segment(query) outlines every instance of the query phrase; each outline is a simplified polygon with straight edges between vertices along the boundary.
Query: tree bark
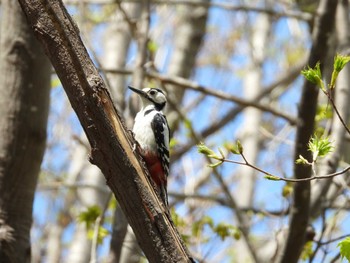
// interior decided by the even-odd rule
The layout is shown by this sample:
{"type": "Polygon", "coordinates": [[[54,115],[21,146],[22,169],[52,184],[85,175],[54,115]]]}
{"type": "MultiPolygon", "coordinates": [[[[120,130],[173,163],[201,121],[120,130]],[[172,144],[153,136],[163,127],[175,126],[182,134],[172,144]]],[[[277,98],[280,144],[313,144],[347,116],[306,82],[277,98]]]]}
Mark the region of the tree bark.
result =
{"type": "MultiPolygon", "coordinates": [[[[140,18],[142,7],[141,2],[139,3],[122,3],[118,4],[118,10],[114,13],[110,23],[106,30],[104,37],[104,54],[102,62],[103,67],[107,69],[113,69],[124,68],[126,65],[127,57],[132,37],[137,32],[133,32],[129,22],[137,22],[140,18]]],[[[119,205],[114,212],[113,229],[111,236],[110,249],[107,261],[109,263],[128,263],[135,262],[135,258],[140,259],[141,253],[135,253],[131,258],[129,251],[136,252],[134,251],[141,252],[139,246],[135,240],[135,237],[125,242],[127,236],[133,235],[132,230],[128,231],[128,223],[119,205]],[[121,261],[122,257],[125,261],[121,261]]],[[[127,120],[127,124],[132,123],[133,119],[129,114],[125,114],[126,104],[125,94],[126,80],[126,76],[122,74],[107,73],[108,82],[110,86],[112,99],[113,99],[114,103],[119,111],[124,111],[124,116],[127,120]]]]}
{"type": "Polygon", "coordinates": [[[133,140],[116,111],[103,81],[88,55],[78,34],[77,28],[61,2],[56,0],[19,0],[30,24],[39,40],[43,45],[63,85],[72,106],[80,121],[92,148],[90,159],[92,163],[97,165],[103,173],[110,188],[115,195],[127,218],[143,251],[150,262],[191,262],[189,255],[159,198],[156,194],[145,172],[146,168],[141,165],[139,154],[134,154],[132,147],[133,140]]]}
{"type": "MultiPolygon", "coordinates": [[[[320,175],[328,174],[336,172],[337,169],[342,156],[346,156],[345,150],[346,148],[344,143],[346,132],[344,127],[336,114],[334,114],[332,124],[332,132],[330,136],[330,140],[334,147],[333,151],[321,164],[319,171],[320,175]]],[[[313,185],[310,207],[311,218],[317,218],[322,211],[323,205],[326,201],[333,201],[339,194],[337,190],[339,187],[332,184],[334,178],[330,179],[318,181],[313,185]]],[[[336,33],[338,44],[338,52],[343,55],[349,55],[350,46],[349,37],[349,19],[348,14],[349,6],[348,1],[340,0],[337,7],[336,28],[336,33]]],[[[337,80],[335,92],[335,103],[343,119],[348,123],[349,115],[349,108],[350,88],[349,84],[350,78],[350,69],[347,65],[342,71],[337,80]]]]}
{"type": "MultiPolygon", "coordinates": [[[[289,231],[284,249],[280,261],[282,263],[290,263],[297,262],[300,256],[303,247],[305,243],[306,231],[308,225],[310,214],[309,208],[310,202],[310,182],[295,183],[293,194],[293,204],[291,211],[289,227],[289,231]]],[[[310,152],[307,146],[310,139],[314,132],[314,126],[319,88],[311,82],[305,81],[303,86],[302,95],[299,107],[298,116],[302,122],[297,129],[295,147],[294,160],[298,159],[300,155],[311,161],[312,157],[310,152]]],[[[318,14],[315,21],[313,33],[313,45],[311,49],[309,58],[308,65],[313,68],[319,60],[322,68],[327,54],[329,37],[334,29],[335,15],[337,1],[329,0],[322,0],[319,5],[318,14]]],[[[294,174],[295,178],[306,178],[310,177],[312,172],[311,167],[298,164],[294,164],[294,174]]]]}
{"type": "Polygon", "coordinates": [[[0,256],[1,262],[30,262],[31,249],[30,244],[30,230],[32,222],[32,210],[34,194],[41,163],[45,149],[47,120],[48,116],[50,84],[50,64],[34,36],[29,28],[18,2],[10,0],[3,0],[1,8],[2,14],[0,52],[0,69],[2,73],[0,77],[0,110],[1,114],[0,123],[0,256]]]}

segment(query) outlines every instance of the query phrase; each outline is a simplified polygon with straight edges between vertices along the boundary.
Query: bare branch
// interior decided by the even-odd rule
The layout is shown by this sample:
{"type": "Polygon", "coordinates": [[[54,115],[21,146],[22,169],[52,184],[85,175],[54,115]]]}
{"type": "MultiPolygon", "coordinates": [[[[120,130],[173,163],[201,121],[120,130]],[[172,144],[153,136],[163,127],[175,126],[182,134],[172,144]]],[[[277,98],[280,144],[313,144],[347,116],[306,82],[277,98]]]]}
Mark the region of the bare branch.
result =
{"type": "Polygon", "coordinates": [[[338,117],[343,126],[346,130],[349,135],[350,135],[350,130],[345,122],[337,108],[337,107],[333,98],[332,99],[332,95],[328,92],[324,92],[325,94],[328,98],[332,105],[334,110],[335,110],[336,114],[338,117]]]}
{"type": "Polygon", "coordinates": [[[233,102],[238,104],[243,107],[253,107],[261,110],[265,112],[268,112],[274,115],[282,118],[286,120],[293,125],[295,125],[299,122],[297,120],[286,113],[277,110],[267,105],[261,104],[254,100],[246,100],[230,94],[221,91],[217,89],[212,88],[208,88],[204,86],[184,78],[174,76],[172,77],[162,75],[156,72],[152,71],[153,72],[148,72],[148,76],[157,79],[163,83],[172,84],[182,88],[194,90],[212,96],[216,97],[220,99],[233,102]]]}
{"type": "MultiPolygon", "coordinates": [[[[277,18],[288,17],[297,19],[305,21],[310,21],[313,19],[313,15],[307,12],[296,11],[286,10],[284,11],[274,10],[271,8],[261,8],[256,6],[229,4],[231,3],[209,2],[196,2],[188,0],[151,0],[151,4],[162,5],[177,5],[200,6],[218,8],[224,9],[230,11],[254,12],[259,13],[265,13],[277,18]]],[[[110,4],[114,4],[116,0],[65,0],[65,3],[70,4],[77,4],[81,2],[89,4],[98,4],[103,5],[110,4]]],[[[131,3],[135,2],[139,2],[139,0],[126,0],[122,1],[131,3]]]]}

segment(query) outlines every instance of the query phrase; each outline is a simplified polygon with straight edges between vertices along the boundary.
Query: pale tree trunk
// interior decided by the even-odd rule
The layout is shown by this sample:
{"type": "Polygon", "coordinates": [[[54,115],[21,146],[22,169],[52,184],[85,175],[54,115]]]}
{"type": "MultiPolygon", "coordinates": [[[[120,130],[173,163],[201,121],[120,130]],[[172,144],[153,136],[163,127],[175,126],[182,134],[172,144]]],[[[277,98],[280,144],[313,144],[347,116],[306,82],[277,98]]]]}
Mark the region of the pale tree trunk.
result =
{"type": "MultiPolygon", "coordinates": [[[[119,8],[113,16],[108,28],[106,29],[104,41],[104,56],[102,62],[103,69],[124,69],[126,65],[126,60],[133,33],[130,23],[134,23],[137,22],[141,14],[141,3],[120,3],[119,8]]],[[[120,262],[126,263],[131,262],[139,262],[141,253],[141,251],[137,243],[132,230],[130,227],[128,229],[128,223],[119,205],[114,214],[113,228],[108,258],[107,262],[111,263],[120,262]]],[[[126,86],[125,75],[121,74],[106,73],[110,87],[111,95],[115,105],[120,112],[126,112],[125,97],[126,86]]],[[[132,116],[125,116],[127,119],[127,123],[132,123],[132,116]]]]}
{"type": "Polygon", "coordinates": [[[0,123],[0,256],[1,262],[16,262],[20,263],[29,262],[31,257],[30,236],[30,230],[32,222],[32,208],[35,189],[45,147],[50,85],[50,65],[28,26],[17,1],[6,0],[1,3],[1,12],[0,69],[2,73],[0,77],[0,87],[1,91],[0,102],[0,110],[1,114],[0,123]]]}
{"type": "MultiPolygon", "coordinates": [[[[248,66],[247,73],[244,79],[244,95],[247,100],[252,100],[258,96],[262,91],[262,67],[265,57],[267,40],[270,32],[271,22],[269,15],[260,13],[255,22],[255,26],[251,34],[250,52],[251,58],[250,65],[248,66]]],[[[260,110],[253,108],[247,108],[243,111],[244,117],[244,121],[240,131],[241,142],[244,148],[244,156],[252,163],[257,163],[261,139],[259,128],[261,125],[262,113],[260,110]]],[[[253,207],[255,185],[256,181],[256,171],[247,166],[241,166],[237,172],[238,178],[237,191],[236,189],[235,195],[237,203],[240,207],[253,207]]],[[[253,261],[253,259],[250,255],[249,249],[243,240],[237,242],[237,250],[241,252],[237,254],[238,262],[253,261]]]]}
{"type": "MultiPolygon", "coordinates": [[[[174,40],[174,50],[170,58],[167,74],[171,76],[179,76],[185,78],[189,78],[192,74],[198,52],[199,52],[206,30],[206,26],[208,14],[208,6],[192,6],[190,7],[186,5],[179,5],[177,8],[177,21],[175,25],[174,40]]],[[[168,98],[171,98],[174,103],[180,106],[185,90],[172,85],[168,85],[168,98]]],[[[170,128],[173,130],[177,125],[179,118],[178,114],[174,111],[170,109],[169,113],[167,115],[170,128]]],[[[207,0],[195,0],[195,2],[200,2],[207,3],[211,1],[207,0]]]]}
{"type": "Polygon", "coordinates": [[[46,262],[49,263],[59,263],[62,250],[62,246],[61,239],[63,231],[63,227],[59,224],[48,224],[48,226],[47,233],[48,231],[46,246],[46,262]]]}
{"type": "MultiPolygon", "coordinates": [[[[78,202],[76,206],[77,215],[76,213],[73,218],[77,218],[79,213],[88,209],[89,207],[97,205],[102,211],[106,204],[109,196],[105,182],[105,179],[98,168],[90,164],[87,159],[89,153],[87,148],[81,144],[75,148],[73,156],[72,163],[74,166],[76,163],[81,164],[80,168],[75,167],[74,170],[79,173],[76,176],[77,182],[88,187],[78,187],[76,192],[78,202]]],[[[67,257],[67,262],[78,263],[84,263],[94,259],[90,258],[92,246],[92,240],[88,238],[88,235],[85,223],[81,223],[77,222],[67,257]]],[[[85,135],[81,135],[82,142],[87,143],[85,135]]]]}
{"type": "MultiPolygon", "coordinates": [[[[132,39],[132,30],[131,26],[128,22],[127,19],[132,23],[136,22],[139,18],[141,13],[141,4],[137,3],[121,3],[120,6],[124,11],[127,18],[124,17],[123,13],[119,10],[114,14],[105,33],[104,42],[104,55],[102,61],[103,68],[108,69],[124,69],[129,48],[130,43],[132,39]]],[[[106,73],[110,87],[111,95],[116,107],[120,112],[124,112],[125,108],[125,94],[126,88],[125,75],[122,74],[106,73]]]]}
{"type": "MultiPolygon", "coordinates": [[[[61,215],[56,220],[55,224],[50,225],[47,230],[47,236],[46,257],[48,263],[58,263],[61,259],[62,245],[61,243],[62,235],[66,226],[67,222],[61,220],[61,215]]],[[[90,164],[87,164],[86,158],[87,150],[81,144],[75,148],[71,155],[72,157],[72,161],[68,171],[68,175],[64,182],[65,185],[70,186],[74,186],[78,184],[79,177],[82,172],[87,165],[90,166],[90,164]]],[[[63,203],[61,211],[57,214],[64,215],[70,215],[70,208],[75,205],[75,202],[77,198],[77,191],[73,187],[65,196],[62,202],[63,203]]],[[[75,260],[78,256],[71,251],[84,250],[76,248],[76,246],[81,246],[85,248],[86,255],[80,256],[89,259],[90,253],[89,246],[85,243],[91,244],[91,242],[87,241],[86,238],[79,243],[78,241],[79,245],[73,244],[76,240],[72,242],[70,249],[69,254],[74,254],[75,260]]],[[[76,236],[74,231],[73,236],[76,236]]]]}
{"type": "Polygon", "coordinates": [[[142,252],[139,246],[138,246],[136,238],[132,229],[130,226],[128,226],[123,245],[119,262],[122,263],[136,263],[140,262],[142,252]]]}
{"type": "Polygon", "coordinates": [[[124,214],[119,205],[118,205],[114,213],[113,226],[111,238],[109,254],[108,255],[107,262],[110,263],[120,262],[121,255],[123,246],[127,231],[128,225],[127,219],[126,218],[124,214]]]}
{"type": "MultiPolygon", "coordinates": [[[[102,62],[103,68],[110,69],[117,69],[124,68],[131,38],[131,33],[130,26],[123,16],[122,12],[118,11],[113,18],[114,22],[110,24],[111,26],[106,30],[105,47],[105,53],[102,62]]],[[[80,171],[80,181],[93,187],[89,189],[78,189],[77,193],[81,202],[80,211],[82,211],[89,206],[93,205],[97,205],[103,208],[107,198],[106,193],[97,190],[100,188],[106,188],[105,180],[101,173],[94,167],[89,164],[86,157],[88,153],[84,145],[78,145],[74,151],[84,151],[84,154],[78,154],[84,159],[76,161],[85,163],[81,168],[87,171],[80,171]]],[[[92,241],[85,238],[84,242],[79,241],[83,236],[87,237],[87,228],[82,224],[78,224],[76,228],[68,257],[68,262],[87,262],[95,259],[90,259],[92,241]]],[[[114,104],[122,113],[125,108],[125,76],[112,74],[106,73],[109,83],[114,104]]],[[[139,4],[121,4],[120,6],[125,12],[131,22],[139,15],[140,11],[139,4]]],[[[111,245],[111,251],[109,257],[110,262],[116,262],[115,251],[121,249],[111,245]]],[[[126,220],[120,220],[118,219],[113,222],[120,223],[126,223],[126,220]]],[[[81,134],[81,139],[85,141],[85,136],[81,134]]],[[[112,240],[115,241],[114,233],[112,233],[112,240]]],[[[112,229],[121,228],[118,226],[112,229]]],[[[127,224],[125,224],[125,232],[126,230],[127,224]]]]}

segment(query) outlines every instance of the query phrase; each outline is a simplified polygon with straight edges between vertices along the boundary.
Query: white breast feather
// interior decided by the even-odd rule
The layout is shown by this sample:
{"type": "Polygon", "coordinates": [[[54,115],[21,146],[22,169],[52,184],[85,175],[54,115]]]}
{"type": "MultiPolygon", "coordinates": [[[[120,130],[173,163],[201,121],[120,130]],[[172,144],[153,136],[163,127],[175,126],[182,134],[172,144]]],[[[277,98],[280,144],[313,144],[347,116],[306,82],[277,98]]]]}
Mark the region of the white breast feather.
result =
{"type": "Polygon", "coordinates": [[[150,112],[150,113],[145,116],[144,115],[145,110],[142,110],[136,115],[135,122],[133,129],[134,135],[135,133],[135,138],[140,145],[142,149],[148,151],[157,152],[157,148],[153,131],[151,127],[151,123],[154,116],[157,112],[155,111],[150,112]]]}

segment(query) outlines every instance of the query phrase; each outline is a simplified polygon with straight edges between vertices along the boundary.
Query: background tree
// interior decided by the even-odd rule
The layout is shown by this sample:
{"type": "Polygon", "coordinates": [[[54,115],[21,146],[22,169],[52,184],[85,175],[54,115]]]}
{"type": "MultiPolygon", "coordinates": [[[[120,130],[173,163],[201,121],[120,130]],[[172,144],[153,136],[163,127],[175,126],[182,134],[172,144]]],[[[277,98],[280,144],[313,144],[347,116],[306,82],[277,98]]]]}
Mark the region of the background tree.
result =
{"type": "MultiPolygon", "coordinates": [[[[127,1],[87,0],[83,1],[66,1],[67,8],[76,21],[83,39],[110,89],[117,108],[124,115],[129,127],[138,108],[137,99],[129,97],[126,87],[129,83],[139,86],[161,87],[167,91],[170,102],[168,114],[173,134],[171,175],[169,179],[169,188],[173,217],[194,256],[201,262],[296,262],[302,258],[311,262],[334,262],[340,258],[339,250],[336,246],[350,231],[345,222],[348,216],[348,175],[343,173],[331,179],[300,183],[264,180],[264,174],[243,165],[224,163],[216,167],[207,167],[208,162],[218,162],[197,153],[196,145],[202,141],[218,154],[218,146],[227,159],[242,162],[242,156],[230,153],[238,138],[241,142],[245,159],[256,167],[283,178],[307,178],[328,175],[348,167],[346,155],[348,134],[325,94],[314,84],[300,77],[300,71],[307,65],[314,67],[319,60],[326,85],[330,82],[335,53],[348,54],[348,1],[322,1],[310,3],[303,1],[295,3],[260,1],[239,2],[207,1],[156,1],[137,3],[127,1]],[[300,154],[311,162],[312,155],[308,148],[309,138],[315,134],[320,137],[328,137],[334,147],[332,153],[316,161],[314,168],[294,163],[300,154]]],[[[118,205],[111,196],[100,173],[86,162],[90,149],[80,127],[66,100],[56,76],[53,75],[52,103],[49,127],[49,141],[36,197],[33,233],[35,259],[50,262],[74,262],[103,261],[108,257],[109,262],[140,262],[143,256],[136,244],[118,205]]],[[[349,70],[347,66],[339,75],[332,97],[341,116],[348,123],[348,84],[349,70]]]]}
{"type": "Polygon", "coordinates": [[[32,223],[32,210],[34,194],[42,160],[44,154],[46,138],[46,129],[49,106],[50,82],[50,66],[49,62],[27,24],[27,22],[17,1],[2,1],[1,8],[0,67],[2,73],[0,77],[0,87],[1,91],[0,106],[1,117],[0,122],[0,262],[30,262],[31,250],[29,235],[32,223]]]}

